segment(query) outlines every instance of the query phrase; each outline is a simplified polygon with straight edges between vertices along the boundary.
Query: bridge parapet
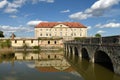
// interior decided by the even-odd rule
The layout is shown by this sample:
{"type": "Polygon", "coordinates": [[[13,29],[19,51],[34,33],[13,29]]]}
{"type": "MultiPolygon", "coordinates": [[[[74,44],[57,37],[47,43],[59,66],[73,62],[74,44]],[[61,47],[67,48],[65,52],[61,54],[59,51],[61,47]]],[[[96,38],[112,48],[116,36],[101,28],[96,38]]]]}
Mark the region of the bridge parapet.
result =
{"type": "Polygon", "coordinates": [[[93,37],[81,38],[78,40],[73,40],[65,42],[66,43],[72,43],[76,44],[74,43],[79,44],[77,43],[82,44],[109,44],[107,45],[112,44],[120,44],[120,35],[116,36],[115,36],[101,37],[97,38],[99,37],[93,37]]]}
{"type": "Polygon", "coordinates": [[[65,52],[66,50],[65,55],[66,53],[68,57],[74,55],[73,58],[77,55],[78,57],[87,59],[92,62],[95,63],[101,64],[103,66],[108,67],[106,68],[110,69],[115,72],[115,73],[120,75],[120,53],[119,55],[120,51],[120,35],[116,36],[100,37],[101,38],[94,37],[80,38],[80,40],[76,39],[78,40],[73,40],[64,42],[65,48],[65,52]],[[107,66],[109,65],[110,67],[107,66]],[[104,65],[105,64],[107,65],[104,65]]]}

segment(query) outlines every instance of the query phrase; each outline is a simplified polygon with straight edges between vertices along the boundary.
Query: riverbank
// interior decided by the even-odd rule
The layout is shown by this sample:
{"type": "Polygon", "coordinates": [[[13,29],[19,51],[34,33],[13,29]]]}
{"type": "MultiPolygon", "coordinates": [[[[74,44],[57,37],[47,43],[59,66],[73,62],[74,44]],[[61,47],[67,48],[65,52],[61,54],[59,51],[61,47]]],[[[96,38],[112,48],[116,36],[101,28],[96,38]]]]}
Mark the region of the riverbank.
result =
{"type": "Polygon", "coordinates": [[[5,54],[9,54],[14,53],[14,50],[11,48],[4,48],[0,49],[0,55],[5,54]]]}

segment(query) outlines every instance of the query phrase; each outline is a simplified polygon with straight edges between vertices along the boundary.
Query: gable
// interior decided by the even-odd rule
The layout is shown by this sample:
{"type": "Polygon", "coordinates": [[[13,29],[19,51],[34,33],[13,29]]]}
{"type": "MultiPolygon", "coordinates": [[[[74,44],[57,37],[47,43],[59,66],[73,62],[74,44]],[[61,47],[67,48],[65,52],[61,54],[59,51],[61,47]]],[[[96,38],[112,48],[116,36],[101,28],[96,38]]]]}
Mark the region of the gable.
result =
{"type": "Polygon", "coordinates": [[[70,27],[63,24],[59,24],[53,27],[54,28],[68,28],[70,27]]]}

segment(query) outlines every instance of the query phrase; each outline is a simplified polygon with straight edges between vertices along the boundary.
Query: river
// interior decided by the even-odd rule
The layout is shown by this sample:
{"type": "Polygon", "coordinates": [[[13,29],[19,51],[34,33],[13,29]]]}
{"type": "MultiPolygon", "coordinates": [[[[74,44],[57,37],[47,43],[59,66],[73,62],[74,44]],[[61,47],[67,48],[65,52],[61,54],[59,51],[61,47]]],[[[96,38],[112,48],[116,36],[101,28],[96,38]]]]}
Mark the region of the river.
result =
{"type": "Polygon", "coordinates": [[[27,52],[28,53],[20,52],[16,52],[14,56],[15,57],[0,58],[0,80],[120,80],[120,76],[115,74],[111,71],[97,64],[95,64],[91,63],[86,60],[82,59],[82,60],[76,57],[77,58],[68,58],[68,57],[63,55],[63,52],[58,52],[54,51],[52,52],[46,51],[44,52],[39,53],[27,52]]]}

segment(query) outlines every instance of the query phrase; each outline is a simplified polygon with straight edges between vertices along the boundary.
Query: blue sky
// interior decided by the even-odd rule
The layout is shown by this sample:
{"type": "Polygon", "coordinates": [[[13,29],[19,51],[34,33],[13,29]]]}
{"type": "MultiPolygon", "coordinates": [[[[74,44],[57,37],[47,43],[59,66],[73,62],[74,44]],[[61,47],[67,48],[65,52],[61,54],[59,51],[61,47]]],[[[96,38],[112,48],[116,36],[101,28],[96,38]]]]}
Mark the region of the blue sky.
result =
{"type": "Polygon", "coordinates": [[[93,36],[97,33],[99,33],[103,36],[120,35],[120,0],[0,0],[0,30],[2,30],[3,31],[5,36],[8,37],[13,33],[18,37],[34,37],[34,26],[41,22],[47,21],[50,22],[79,22],[83,24],[88,27],[88,36],[93,36]]]}

